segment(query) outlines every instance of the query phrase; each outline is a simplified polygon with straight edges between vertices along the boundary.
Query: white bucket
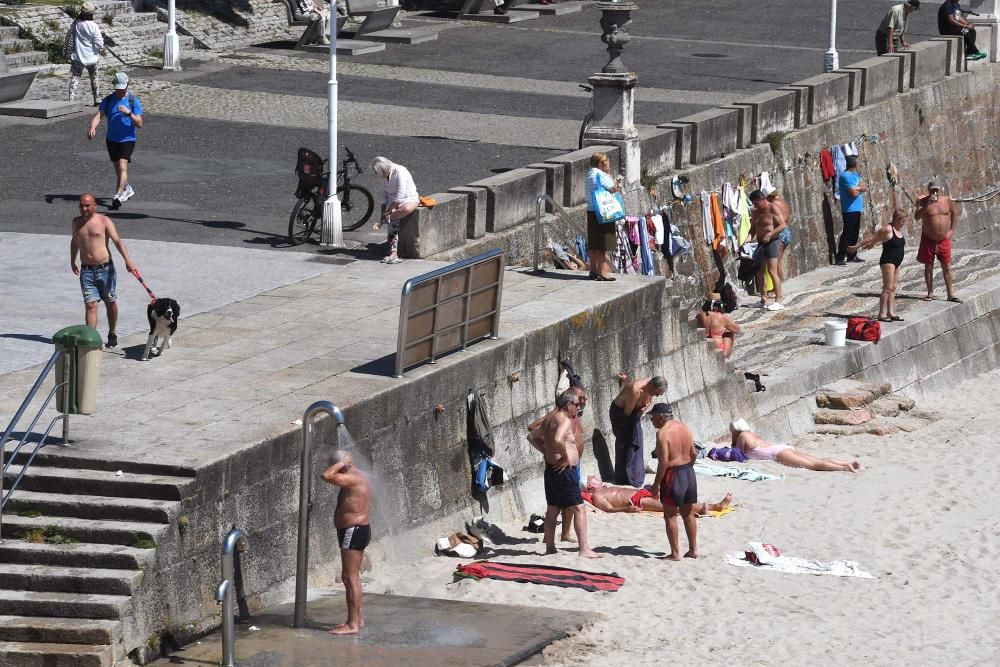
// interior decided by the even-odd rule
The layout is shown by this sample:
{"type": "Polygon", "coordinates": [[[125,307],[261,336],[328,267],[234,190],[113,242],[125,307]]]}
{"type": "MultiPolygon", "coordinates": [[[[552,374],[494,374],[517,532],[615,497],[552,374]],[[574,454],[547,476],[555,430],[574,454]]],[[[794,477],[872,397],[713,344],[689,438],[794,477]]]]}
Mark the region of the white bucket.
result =
{"type": "Polygon", "coordinates": [[[832,347],[843,347],[846,343],[846,338],[847,326],[846,322],[840,321],[827,321],[824,323],[825,329],[826,345],[832,347]]]}

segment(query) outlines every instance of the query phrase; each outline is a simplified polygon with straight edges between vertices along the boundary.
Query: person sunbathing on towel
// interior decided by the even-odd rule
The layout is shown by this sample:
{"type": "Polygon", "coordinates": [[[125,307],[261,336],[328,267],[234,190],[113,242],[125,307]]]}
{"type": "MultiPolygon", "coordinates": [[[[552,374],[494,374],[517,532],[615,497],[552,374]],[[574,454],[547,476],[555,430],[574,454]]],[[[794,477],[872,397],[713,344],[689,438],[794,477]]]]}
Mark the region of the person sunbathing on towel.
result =
{"type": "Polygon", "coordinates": [[[765,460],[776,461],[790,467],[805,468],[816,471],[843,471],[855,473],[865,469],[859,461],[846,461],[828,458],[820,459],[798,451],[792,446],[785,444],[772,444],[753,433],[748,422],[742,418],[733,421],[730,425],[733,446],[739,448],[750,460],[765,460]]]}
{"type": "MultiPolygon", "coordinates": [[[[663,513],[663,506],[647,486],[638,490],[630,486],[605,485],[597,476],[590,475],[587,480],[586,491],[591,494],[591,503],[599,510],[610,513],[621,512],[634,513],[644,511],[663,513]]],[[[717,503],[708,503],[702,502],[694,504],[694,513],[699,516],[704,516],[713,511],[721,511],[730,506],[732,499],[732,493],[727,493],[723,500],[717,503]]]]}

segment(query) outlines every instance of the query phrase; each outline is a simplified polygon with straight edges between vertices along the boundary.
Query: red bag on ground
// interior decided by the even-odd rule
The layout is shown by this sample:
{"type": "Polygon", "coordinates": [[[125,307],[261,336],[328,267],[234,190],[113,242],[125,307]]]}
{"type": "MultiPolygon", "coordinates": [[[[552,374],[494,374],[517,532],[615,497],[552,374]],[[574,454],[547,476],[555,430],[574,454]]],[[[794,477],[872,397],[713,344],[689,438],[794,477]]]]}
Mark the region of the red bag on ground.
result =
{"type": "Polygon", "coordinates": [[[867,341],[875,343],[879,342],[881,335],[880,322],[866,317],[852,317],[848,319],[846,337],[851,340],[867,341]]]}

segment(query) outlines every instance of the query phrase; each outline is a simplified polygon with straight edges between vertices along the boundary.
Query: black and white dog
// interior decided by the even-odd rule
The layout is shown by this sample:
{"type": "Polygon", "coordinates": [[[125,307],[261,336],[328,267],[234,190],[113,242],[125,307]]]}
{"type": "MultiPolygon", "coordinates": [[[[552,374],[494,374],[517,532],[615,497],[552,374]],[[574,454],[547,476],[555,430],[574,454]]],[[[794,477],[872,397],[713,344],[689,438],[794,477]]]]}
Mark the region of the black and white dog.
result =
{"type": "Polygon", "coordinates": [[[178,302],[169,298],[158,298],[147,306],[147,313],[150,329],[145,349],[142,356],[142,360],[148,360],[151,352],[158,356],[166,349],[170,349],[170,338],[176,332],[180,309],[178,302]],[[161,345],[157,348],[153,347],[158,340],[161,345]]]}

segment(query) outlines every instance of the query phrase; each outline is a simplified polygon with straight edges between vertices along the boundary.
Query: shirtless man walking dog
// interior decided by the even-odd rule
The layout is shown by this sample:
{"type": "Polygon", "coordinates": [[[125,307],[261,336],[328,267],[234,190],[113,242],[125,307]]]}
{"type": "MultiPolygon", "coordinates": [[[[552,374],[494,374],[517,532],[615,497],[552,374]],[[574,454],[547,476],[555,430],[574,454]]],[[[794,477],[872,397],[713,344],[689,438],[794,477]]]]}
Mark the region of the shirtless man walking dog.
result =
{"type": "Polygon", "coordinates": [[[118,315],[115,268],[110,254],[109,243],[113,243],[124,260],[127,272],[136,270],[113,222],[106,215],[96,213],[96,201],[93,194],[86,193],[80,197],[80,216],[74,218],[72,224],[72,238],[70,247],[72,272],[78,276],[85,304],[85,322],[89,326],[97,329],[98,317],[98,301],[104,301],[106,307],[109,329],[106,346],[110,348],[117,347],[116,327],[118,315]],[[81,267],[76,266],[78,253],[81,261],[81,267]]]}
{"type": "Polygon", "coordinates": [[[356,467],[350,454],[338,449],[331,457],[331,464],[321,476],[324,481],[340,488],[334,515],[334,522],[340,547],[342,567],[342,580],[345,587],[348,616],[346,623],[337,625],[328,632],[335,635],[356,634],[364,627],[360,573],[364,551],[371,539],[369,516],[371,500],[371,487],[366,475],[356,467]]]}
{"type": "Polygon", "coordinates": [[[677,561],[681,560],[677,516],[681,515],[684,525],[689,549],[683,556],[697,559],[697,516],[695,510],[697,503],[697,485],[694,465],[696,454],[693,436],[687,426],[673,419],[672,406],[668,403],[658,403],[651,408],[650,415],[656,432],[656,451],[658,466],[652,488],[658,491],[663,508],[670,553],[666,558],[677,561]]]}
{"type": "Polygon", "coordinates": [[[962,300],[955,295],[950,267],[951,261],[951,240],[954,234],[958,219],[958,212],[954,201],[946,194],[942,192],[938,182],[933,180],[928,183],[928,194],[919,198],[916,204],[915,219],[921,223],[921,238],[916,260],[924,265],[924,274],[927,291],[924,301],[933,301],[933,268],[935,256],[940,263],[942,273],[945,283],[948,301],[962,304],[962,300]]]}
{"type": "Polygon", "coordinates": [[[579,463],[579,455],[575,439],[573,422],[578,414],[580,399],[572,389],[561,393],[556,400],[556,409],[545,416],[529,434],[530,443],[543,452],[545,461],[544,485],[547,507],[544,523],[544,543],[546,547],[545,555],[557,553],[555,542],[556,521],[562,509],[571,508],[581,558],[601,558],[602,556],[591,549],[588,540],[586,511],[583,502],[579,479],[572,469],[579,463]]]}

